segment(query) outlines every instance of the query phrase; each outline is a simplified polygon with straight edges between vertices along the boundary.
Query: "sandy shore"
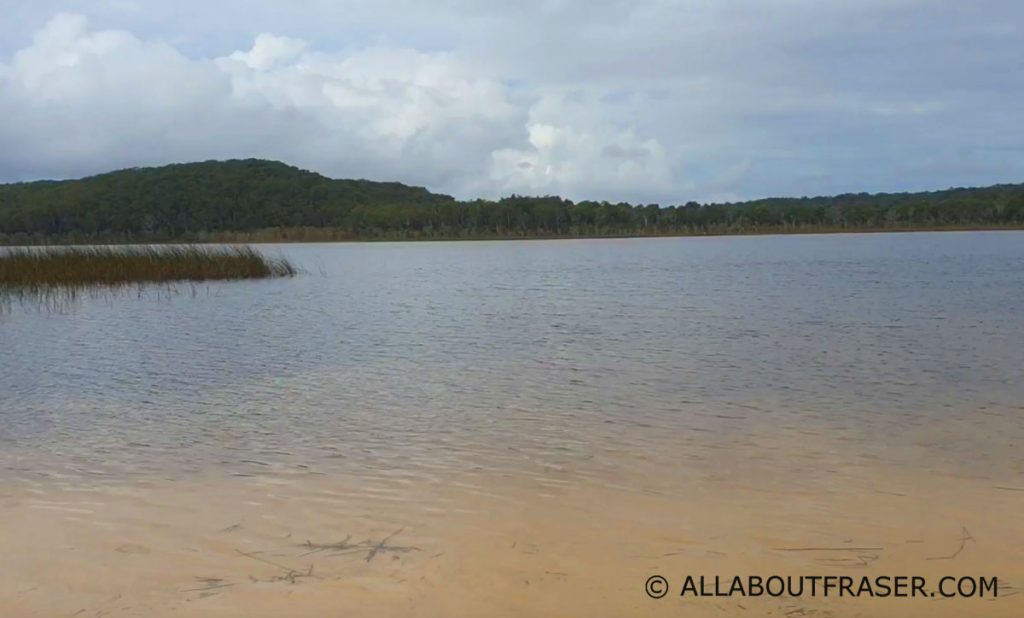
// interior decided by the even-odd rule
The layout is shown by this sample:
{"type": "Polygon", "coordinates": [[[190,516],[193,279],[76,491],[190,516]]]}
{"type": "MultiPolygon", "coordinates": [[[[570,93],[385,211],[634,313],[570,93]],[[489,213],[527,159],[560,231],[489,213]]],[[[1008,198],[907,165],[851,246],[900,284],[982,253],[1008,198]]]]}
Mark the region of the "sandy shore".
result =
{"type": "Polygon", "coordinates": [[[842,462],[839,452],[826,471],[807,456],[808,446],[793,442],[786,457],[809,464],[801,475],[748,467],[750,452],[738,458],[736,467],[712,475],[650,474],[629,479],[580,478],[557,468],[538,478],[468,470],[434,485],[397,477],[370,487],[357,476],[338,474],[210,476],[126,482],[23,478],[6,482],[0,491],[0,549],[5,577],[0,580],[0,616],[267,616],[815,616],[1024,616],[1024,527],[1020,523],[1024,489],[999,478],[842,462]],[[999,598],[763,598],[678,596],[687,575],[707,578],[758,575],[921,576],[931,592],[943,576],[999,577],[999,598]],[[665,576],[673,592],[659,601],[649,598],[643,585],[651,575],[665,576]]]}

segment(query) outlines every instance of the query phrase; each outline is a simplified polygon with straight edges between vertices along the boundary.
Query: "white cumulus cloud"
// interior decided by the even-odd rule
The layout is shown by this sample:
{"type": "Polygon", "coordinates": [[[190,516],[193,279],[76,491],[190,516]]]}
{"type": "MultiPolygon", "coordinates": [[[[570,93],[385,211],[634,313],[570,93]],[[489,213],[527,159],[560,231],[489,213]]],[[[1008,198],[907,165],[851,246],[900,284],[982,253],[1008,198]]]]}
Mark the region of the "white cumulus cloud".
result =
{"type": "Polygon", "coordinates": [[[1,73],[0,137],[9,147],[0,152],[0,170],[15,176],[72,176],[120,167],[214,158],[259,156],[280,159],[332,175],[413,182],[462,195],[497,195],[499,191],[587,192],[587,174],[601,172],[604,187],[619,193],[642,189],[653,180],[665,184],[664,151],[655,141],[597,123],[579,126],[580,115],[542,102],[530,107],[530,97],[514,96],[507,85],[455,54],[379,44],[340,52],[318,51],[301,39],[260,33],[249,49],[233,51],[212,59],[193,59],[160,40],[143,40],[127,31],[91,29],[84,16],[60,13],[34,35],[30,45],[17,51],[1,73]],[[545,131],[558,134],[551,143],[537,142],[545,131]],[[534,169],[526,174],[520,160],[534,160],[534,169]],[[510,170],[502,169],[507,159],[516,159],[510,170]]]}
{"type": "Polygon", "coordinates": [[[619,197],[623,187],[631,187],[635,198],[656,194],[665,195],[673,190],[672,166],[667,151],[657,139],[641,136],[628,127],[617,127],[587,111],[593,107],[580,101],[568,101],[565,96],[550,95],[542,98],[531,110],[527,126],[528,141],[523,147],[501,149],[493,153],[489,177],[493,185],[507,192],[543,193],[580,196],[598,200],[619,197]]]}

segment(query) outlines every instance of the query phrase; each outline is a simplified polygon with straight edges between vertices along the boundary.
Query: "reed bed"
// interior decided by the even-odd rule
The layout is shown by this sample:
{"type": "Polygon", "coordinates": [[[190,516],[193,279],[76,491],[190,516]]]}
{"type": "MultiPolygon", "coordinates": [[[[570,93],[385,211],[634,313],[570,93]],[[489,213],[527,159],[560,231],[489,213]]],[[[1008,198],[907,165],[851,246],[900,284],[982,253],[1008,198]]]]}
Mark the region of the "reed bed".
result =
{"type": "Polygon", "coordinates": [[[58,288],[71,289],[98,286],[116,287],[131,284],[186,282],[238,279],[250,279],[294,276],[298,270],[284,257],[267,257],[251,247],[163,246],[98,246],[94,247],[25,248],[0,250],[0,292],[23,294],[58,288]]]}

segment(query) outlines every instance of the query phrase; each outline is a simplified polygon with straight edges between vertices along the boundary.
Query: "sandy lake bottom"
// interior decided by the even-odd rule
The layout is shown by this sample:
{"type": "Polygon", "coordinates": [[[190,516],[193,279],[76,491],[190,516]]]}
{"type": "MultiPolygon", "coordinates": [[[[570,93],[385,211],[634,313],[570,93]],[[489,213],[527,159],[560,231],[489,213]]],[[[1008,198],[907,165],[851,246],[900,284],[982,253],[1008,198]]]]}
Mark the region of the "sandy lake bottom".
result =
{"type": "Polygon", "coordinates": [[[167,479],[113,479],[97,470],[90,476],[27,473],[0,489],[0,551],[5,576],[0,584],[0,616],[245,616],[785,616],[1021,616],[1024,609],[1024,526],[1020,525],[1024,487],[1011,485],[1019,467],[1021,427],[1017,417],[993,413],[988,424],[974,424],[973,441],[990,445],[989,464],[966,475],[963,466],[937,456],[948,433],[966,430],[960,425],[915,434],[915,464],[806,423],[783,430],[762,430],[715,445],[663,440],[645,454],[621,453],[617,474],[596,475],[586,462],[524,460],[520,472],[491,473],[482,466],[435,478],[380,473],[368,479],[339,469],[251,462],[249,473],[189,474],[167,479]],[[927,598],[715,597],[679,596],[686,576],[730,579],[737,575],[921,576],[927,579],[927,598]],[[998,598],[931,598],[944,576],[999,577],[998,598]],[[663,575],[673,592],[658,601],[647,597],[644,584],[651,575],[663,575]]]}

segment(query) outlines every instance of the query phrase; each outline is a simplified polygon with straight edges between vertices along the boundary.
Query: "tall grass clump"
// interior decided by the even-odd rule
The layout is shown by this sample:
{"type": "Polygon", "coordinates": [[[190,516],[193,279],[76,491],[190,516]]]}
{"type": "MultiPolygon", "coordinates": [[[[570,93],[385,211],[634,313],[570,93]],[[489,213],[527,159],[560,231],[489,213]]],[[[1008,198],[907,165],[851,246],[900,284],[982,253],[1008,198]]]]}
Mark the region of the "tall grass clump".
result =
{"type": "Polygon", "coordinates": [[[284,257],[269,258],[250,247],[165,246],[98,246],[90,247],[35,248],[0,249],[0,291],[22,293],[57,288],[80,288],[92,286],[121,286],[131,284],[266,278],[293,276],[298,270],[284,257]]]}

